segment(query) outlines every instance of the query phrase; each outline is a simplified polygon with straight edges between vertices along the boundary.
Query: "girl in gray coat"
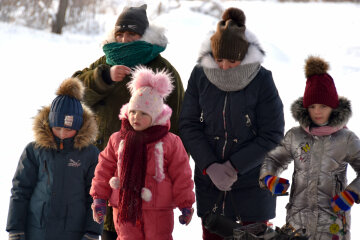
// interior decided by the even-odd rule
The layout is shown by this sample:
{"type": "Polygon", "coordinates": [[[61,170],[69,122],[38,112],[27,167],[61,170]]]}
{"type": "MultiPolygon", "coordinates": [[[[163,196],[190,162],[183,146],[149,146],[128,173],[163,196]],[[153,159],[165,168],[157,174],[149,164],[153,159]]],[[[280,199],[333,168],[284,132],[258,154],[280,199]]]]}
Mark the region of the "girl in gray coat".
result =
{"type": "Polygon", "coordinates": [[[350,209],[354,202],[359,203],[360,185],[360,142],[357,136],[345,126],[351,115],[350,101],[342,97],[338,97],[332,77],[327,73],[328,65],[322,58],[310,56],[306,61],[305,72],[307,79],[304,95],[293,103],[291,109],[293,116],[301,125],[290,129],[286,134],[281,144],[268,154],[261,168],[260,175],[260,185],[267,188],[274,193],[286,192],[288,181],[278,177],[282,171],[286,169],[289,163],[294,160],[294,170],[289,202],[286,207],[287,211],[286,222],[291,229],[305,229],[311,240],[346,240],[350,239],[350,209]],[[346,174],[348,164],[357,172],[357,176],[348,186],[346,174]]]}

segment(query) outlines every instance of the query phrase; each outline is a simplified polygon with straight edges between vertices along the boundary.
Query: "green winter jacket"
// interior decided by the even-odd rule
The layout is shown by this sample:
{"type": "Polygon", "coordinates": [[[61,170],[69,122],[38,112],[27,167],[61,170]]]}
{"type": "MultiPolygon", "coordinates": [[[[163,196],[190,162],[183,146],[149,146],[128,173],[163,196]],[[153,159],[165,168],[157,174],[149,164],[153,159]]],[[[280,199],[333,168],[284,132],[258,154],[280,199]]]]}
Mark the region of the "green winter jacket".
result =
{"type": "MultiPolygon", "coordinates": [[[[118,117],[121,108],[124,104],[128,103],[131,97],[126,85],[131,79],[131,75],[126,76],[122,82],[112,82],[110,75],[110,70],[111,66],[106,63],[106,56],[103,56],[88,67],[80,71],[74,72],[73,77],[77,77],[84,82],[85,88],[84,102],[92,109],[96,116],[99,129],[96,145],[101,151],[106,147],[108,140],[112,133],[120,130],[121,122],[118,117]]],[[[172,111],[170,132],[178,135],[178,121],[184,94],[184,90],[180,76],[174,67],[164,58],[160,54],[157,57],[145,65],[155,71],[165,70],[171,73],[173,80],[174,90],[168,97],[165,102],[169,105],[172,111]]],[[[143,36],[141,40],[166,47],[167,41],[162,29],[150,25],[143,36]]],[[[107,210],[104,227],[104,230],[116,232],[112,220],[112,211],[107,210]]],[[[107,39],[107,43],[115,41],[115,39],[107,39]]]]}
{"type": "MultiPolygon", "coordinates": [[[[126,85],[130,80],[130,75],[124,78],[124,80],[120,82],[113,82],[107,85],[106,81],[111,81],[110,76],[110,67],[112,66],[106,64],[106,57],[104,56],[86,68],[73,74],[73,77],[77,77],[84,82],[86,87],[84,101],[95,113],[99,127],[99,133],[96,144],[99,149],[103,150],[105,147],[111,134],[120,130],[121,122],[118,117],[121,108],[124,104],[128,103],[131,97],[126,85]]],[[[159,69],[159,70],[166,69],[170,72],[174,80],[174,90],[166,100],[166,103],[170,106],[173,111],[171,119],[171,132],[178,134],[178,120],[184,93],[183,86],[179,75],[175,68],[164,58],[159,55],[159,56],[147,64],[146,66],[154,70],[159,69]]]]}

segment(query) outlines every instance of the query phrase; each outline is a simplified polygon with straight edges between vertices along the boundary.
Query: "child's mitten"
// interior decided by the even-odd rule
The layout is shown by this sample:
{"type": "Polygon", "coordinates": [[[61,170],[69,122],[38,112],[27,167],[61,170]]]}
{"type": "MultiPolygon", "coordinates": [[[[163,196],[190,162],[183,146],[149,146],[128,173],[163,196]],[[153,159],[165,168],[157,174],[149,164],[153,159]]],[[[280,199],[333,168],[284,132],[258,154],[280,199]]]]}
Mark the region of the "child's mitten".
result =
{"type": "Polygon", "coordinates": [[[271,175],[267,175],[264,179],[264,182],[268,189],[274,194],[282,194],[286,193],[286,192],[289,187],[289,180],[275,176],[271,175]]]}
{"type": "Polygon", "coordinates": [[[9,240],[25,240],[25,233],[22,231],[10,231],[9,234],[9,240]]]}
{"type": "Polygon", "coordinates": [[[346,211],[347,211],[351,208],[353,204],[359,200],[359,196],[355,193],[351,191],[347,190],[345,190],[332,198],[331,201],[331,205],[334,211],[337,212],[341,210],[346,211]]]}
{"type": "Polygon", "coordinates": [[[94,199],[94,201],[92,205],[93,213],[93,217],[94,221],[95,221],[100,224],[104,221],[104,217],[106,213],[106,200],[102,199],[94,199]]]}
{"type": "Polygon", "coordinates": [[[194,210],[193,208],[183,208],[181,209],[182,215],[179,216],[179,222],[182,224],[186,224],[187,226],[190,222],[191,221],[194,210]]]}
{"type": "Polygon", "coordinates": [[[98,235],[91,233],[85,233],[81,240],[97,240],[99,239],[99,235],[98,235]]]}

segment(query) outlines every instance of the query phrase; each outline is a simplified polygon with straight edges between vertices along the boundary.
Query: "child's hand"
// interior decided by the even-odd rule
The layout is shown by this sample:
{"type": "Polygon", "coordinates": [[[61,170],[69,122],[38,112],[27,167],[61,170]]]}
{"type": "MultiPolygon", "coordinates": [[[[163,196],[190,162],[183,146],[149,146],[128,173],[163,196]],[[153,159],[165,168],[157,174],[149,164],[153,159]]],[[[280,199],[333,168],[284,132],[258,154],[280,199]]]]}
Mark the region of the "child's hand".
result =
{"type": "Polygon", "coordinates": [[[359,196],[355,193],[351,191],[346,190],[335,196],[331,199],[331,205],[335,213],[341,210],[343,211],[347,211],[351,208],[353,204],[359,200],[359,196]]]}
{"type": "Polygon", "coordinates": [[[91,207],[92,207],[93,213],[93,217],[94,221],[95,221],[100,224],[103,223],[104,219],[104,217],[106,214],[106,200],[102,199],[94,199],[94,201],[91,207]]]}
{"type": "Polygon", "coordinates": [[[190,222],[192,218],[193,212],[194,214],[194,209],[192,208],[183,208],[181,209],[182,215],[179,216],[179,222],[182,224],[188,225],[190,222]]]}
{"type": "Polygon", "coordinates": [[[264,179],[264,182],[267,188],[274,194],[285,194],[290,185],[289,182],[289,180],[275,176],[271,175],[267,175],[264,179]]]}

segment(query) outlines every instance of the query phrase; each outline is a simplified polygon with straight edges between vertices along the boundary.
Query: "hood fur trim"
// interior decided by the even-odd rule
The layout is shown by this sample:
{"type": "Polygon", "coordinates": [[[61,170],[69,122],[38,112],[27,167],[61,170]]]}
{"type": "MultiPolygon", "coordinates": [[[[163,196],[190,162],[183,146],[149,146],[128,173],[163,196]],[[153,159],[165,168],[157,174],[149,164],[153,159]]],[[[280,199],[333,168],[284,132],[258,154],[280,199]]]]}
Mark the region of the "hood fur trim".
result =
{"type": "MultiPolygon", "coordinates": [[[[166,48],[168,41],[167,37],[165,35],[165,28],[151,24],[150,24],[148,28],[146,30],[140,41],[144,41],[149,43],[152,44],[161,46],[166,48]]],[[[116,42],[115,37],[115,26],[108,34],[105,40],[102,41],[101,46],[102,47],[106,44],[113,42],[116,42]]]]}
{"type": "MultiPolygon", "coordinates": [[[[351,106],[351,102],[347,99],[344,97],[339,97],[339,105],[335,110],[334,108],[329,118],[329,122],[328,126],[335,127],[343,127],[346,125],[350,118],[352,114],[351,106]]],[[[299,122],[302,127],[309,127],[311,123],[312,122],[309,114],[306,108],[303,107],[303,97],[299,97],[291,106],[291,112],[294,119],[299,122]]]]}
{"type": "MultiPolygon", "coordinates": [[[[50,106],[46,106],[39,110],[38,114],[34,118],[33,128],[36,145],[36,147],[41,147],[46,148],[57,149],[57,145],[55,139],[49,126],[49,121],[48,119],[50,110],[50,106]]],[[[98,129],[94,114],[92,112],[88,107],[82,104],[83,110],[83,122],[82,126],[75,136],[74,139],[74,148],[80,150],[85,147],[86,147],[95,142],[98,131],[98,129]]]]}
{"type": "MultiPolygon", "coordinates": [[[[244,58],[241,62],[241,66],[242,65],[253,63],[262,63],[265,56],[265,52],[260,45],[260,44],[255,34],[254,34],[246,28],[245,33],[246,38],[249,43],[249,47],[247,53],[244,58]]],[[[201,47],[198,61],[200,65],[206,68],[219,68],[213,57],[211,53],[212,52],[211,47],[211,43],[210,39],[214,32],[210,32],[206,39],[202,44],[201,47]]]]}

